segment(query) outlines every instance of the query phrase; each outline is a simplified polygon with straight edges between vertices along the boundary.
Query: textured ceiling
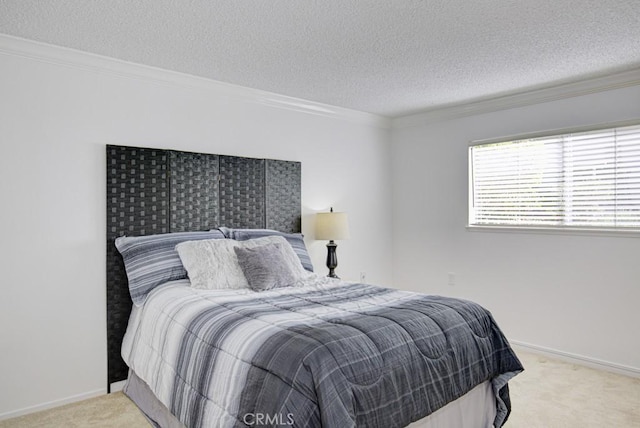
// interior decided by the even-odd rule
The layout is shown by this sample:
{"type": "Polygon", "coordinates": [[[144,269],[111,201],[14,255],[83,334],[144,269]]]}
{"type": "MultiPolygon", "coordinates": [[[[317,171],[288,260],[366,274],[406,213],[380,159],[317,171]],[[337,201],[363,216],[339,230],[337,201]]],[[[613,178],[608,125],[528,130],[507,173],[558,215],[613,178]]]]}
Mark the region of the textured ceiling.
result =
{"type": "Polygon", "coordinates": [[[12,35],[299,98],[387,116],[396,116],[449,105],[521,92],[640,67],[640,0],[255,0],[0,0],[0,32],[12,35]]]}

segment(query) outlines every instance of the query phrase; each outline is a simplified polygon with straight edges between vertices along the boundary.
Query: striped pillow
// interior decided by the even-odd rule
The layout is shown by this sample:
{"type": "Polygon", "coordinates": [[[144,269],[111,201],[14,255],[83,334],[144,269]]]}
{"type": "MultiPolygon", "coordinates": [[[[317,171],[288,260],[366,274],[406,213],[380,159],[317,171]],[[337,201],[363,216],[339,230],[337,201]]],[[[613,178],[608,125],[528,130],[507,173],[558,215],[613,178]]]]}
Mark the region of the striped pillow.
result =
{"type": "Polygon", "coordinates": [[[236,229],[221,227],[218,229],[228,238],[241,241],[268,236],[283,236],[289,243],[300,260],[303,267],[308,271],[313,272],[313,266],[304,242],[304,236],[300,233],[285,233],[274,230],[266,229],[236,229]]]}
{"type": "Polygon", "coordinates": [[[182,232],[132,237],[120,237],[115,240],[115,245],[123,258],[128,280],[130,293],[133,303],[139,306],[144,302],[148,293],[159,285],[168,281],[187,278],[187,272],[183,266],[175,247],[178,243],[206,239],[225,239],[224,235],[218,230],[203,232],[182,232]]]}

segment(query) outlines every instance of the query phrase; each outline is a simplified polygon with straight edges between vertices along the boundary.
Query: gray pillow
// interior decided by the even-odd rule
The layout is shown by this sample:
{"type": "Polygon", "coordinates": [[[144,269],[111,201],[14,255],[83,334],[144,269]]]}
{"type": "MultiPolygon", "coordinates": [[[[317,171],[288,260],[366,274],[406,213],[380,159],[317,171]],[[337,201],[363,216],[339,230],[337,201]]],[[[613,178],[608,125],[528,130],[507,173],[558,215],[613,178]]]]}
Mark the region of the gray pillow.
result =
{"type": "Polygon", "coordinates": [[[242,241],[268,236],[283,236],[290,244],[305,270],[313,273],[313,266],[311,260],[304,242],[304,236],[300,233],[285,233],[269,229],[234,229],[223,227],[218,227],[219,231],[223,233],[226,238],[242,241]]]}
{"type": "Polygon", "coordinates": [[[285,254],[284,244],[275,243],[264,245],[252,248],[234,247],[234,249],[240,266],[251,288],[256,291],[260,291],[283,287],[287,287],[293,285],[298,279],[294,271],[289,264],[285,254]]]}

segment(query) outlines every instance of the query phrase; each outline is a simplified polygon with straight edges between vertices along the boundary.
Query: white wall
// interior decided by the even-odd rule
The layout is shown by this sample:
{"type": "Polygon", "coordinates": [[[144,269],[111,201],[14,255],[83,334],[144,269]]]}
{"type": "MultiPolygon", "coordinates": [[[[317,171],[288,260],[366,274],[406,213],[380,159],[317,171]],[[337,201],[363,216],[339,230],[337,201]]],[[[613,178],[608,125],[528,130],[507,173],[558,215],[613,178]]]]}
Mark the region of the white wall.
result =
{"type": "Polygon", "coordinates": [[[470,141],[552,129],[582,126],[640,118],[640,86],[626,88],[468,117],[394,129],[392,134],[393,229],[394,233],[394,285],[428,293],[443,294],[475,300],[490,309],[510,340],[593,360],[623,366],[640,373],[640,342],[638,332],[640,325],[640,238],[550,234],[537,234],[498,232],[474,232],[466,230],[468,189],[467,150],[470,141]],[[447,286],[449,271],[456,274],[456,286],[447,286]]]}
{"type": "Polygon", "coordinates": [[[125,64],[115,64],[125,73],[107,71],[94,64],[107,62],[73,53],[70,61],[28,59],[44,54],[65,57],[67,53],[38,45],[24,55],[17,49],[0,49],[0,211],[2,262],[2,291],[0,295],[0,419],[68,401],[106,392],[105,227],[105,144],[134,145],[203,152],[302,161],[303,176],[303,228],[317,272],[325,273],[326,243],[313,241],[313,213],[333,206],[350,214],[352,240],[339,242],[339,275],[354,280],[365,270],[371,283],[391,283],[390,137],[381,120],[346,111],[322,115],[303,108],[299,111],[266,105],[263,94],[235,96],[233,87],[218,91],[195,79],[180,77],[178,85],[138,76],[141,70],[129,75],[125,64]]]}

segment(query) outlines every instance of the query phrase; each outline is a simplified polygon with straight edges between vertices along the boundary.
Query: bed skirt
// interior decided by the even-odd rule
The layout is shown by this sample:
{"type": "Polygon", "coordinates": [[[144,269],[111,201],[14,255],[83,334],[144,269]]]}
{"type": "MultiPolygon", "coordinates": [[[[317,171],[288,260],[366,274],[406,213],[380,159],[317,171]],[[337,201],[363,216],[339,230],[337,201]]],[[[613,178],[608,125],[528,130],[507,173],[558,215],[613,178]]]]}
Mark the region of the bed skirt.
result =
{"type": "MultiPolygon", "coordinates": [[[[486,381],[474,388],[466,394],[428,416],[409,425],[408,428],[448,428],[452,427],[467,428],[491,428],[496,415],[496,400],[490,380],[486,381]]],[[[129,370],[128,378],[123,391],[138,407],[153,426],[163,428],[184,428],[183,424],[170,412],[164,404],[160,402],[145,382],[137,376],[133,370],[129,370]]]]}

